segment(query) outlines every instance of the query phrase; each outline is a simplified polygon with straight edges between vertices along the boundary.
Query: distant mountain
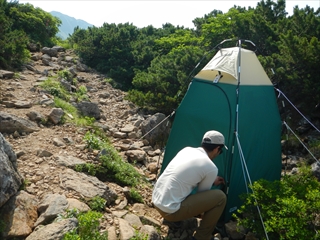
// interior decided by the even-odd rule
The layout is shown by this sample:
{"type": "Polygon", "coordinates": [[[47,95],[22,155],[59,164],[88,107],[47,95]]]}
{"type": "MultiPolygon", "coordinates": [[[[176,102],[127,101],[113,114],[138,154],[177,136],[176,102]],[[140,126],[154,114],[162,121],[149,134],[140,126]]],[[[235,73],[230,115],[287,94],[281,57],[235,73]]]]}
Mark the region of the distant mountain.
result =
{"type": "Polygon", "coordinates": [[[58,36],[62,38],[64,40],[68,38],[69,36],[70,33],[71,35],[74,31],[74,28],[78,26],[82,29],[87,29],[88,27],[92,27],[93,25],[86,22],[84,20],[76,19],[67,15],[55,11],[51,11],[50,14],[60,19],[62,22],[61,26],[59,27],[59,31],[57,35],[58,36]]]}

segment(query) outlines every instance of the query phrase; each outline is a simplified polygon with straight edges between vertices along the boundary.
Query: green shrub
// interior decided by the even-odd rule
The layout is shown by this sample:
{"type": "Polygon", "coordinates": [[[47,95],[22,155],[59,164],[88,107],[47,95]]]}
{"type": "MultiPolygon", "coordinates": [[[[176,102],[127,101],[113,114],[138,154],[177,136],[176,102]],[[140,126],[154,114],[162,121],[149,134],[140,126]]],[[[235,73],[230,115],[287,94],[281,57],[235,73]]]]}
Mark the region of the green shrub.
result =
{"type": "Polygon", "coordinates": [[[55,45],[63,47],[65,49],[71,49],[72,47],[69,42],[68,40],[62,40],[62,39],[58,37],[57,36],[55,40],[54,38],[54,41],[55,45]]]}
{"type": "Polygon", "coordinates": [[[58,71],[58,73],[57,73],[59,77],[69,82],[70,83],[74,83],[73,76],[68,70],[64,69],[65,70],[58,71]]]}
{"type": "MultiPolygon", "coordinates": [[[[0,219],[0,233],[4,231],[6,227],[6,224],[4,220],[0,219]]],[[[1,233],[0,235],[1,237],[1,233]]]]}
{"type": "Polygon", "coordinates": [[[55,104],[55,106],[62,109],[67,113],[71,115],[72,116],[65,115],[64,118],[67,118],[66,121],[74,123],[77,126],[90,126],[94,123],[95,119],[87,116],[83,117],[79,116],[78,110],[71,104],[60,98],[56,97],[54,100],[55,104]]]}
{"type": "Polygon", "coordinates": [[[136,230],[135,233],[135,235],[128,240],[148,240],[149,237],[148,234],[144,234],[139,232],[136,230]]]}
{"type": "Polygon", "coordinates": [[[40,88],[41,87],[49,92],[49,93],[55,97],[57,97],[64,100],[69,101],[70,97],[70,95],[66,89],[60,84],[61,83],[52,78],[48,78],[48,79],[44,81],[40,84],[40,88]]]}
{"type": "Polygon", "coordinates": [[[269,182],[265,180],[260,180],[254,183],[251,189],[254,191],[244,197],[245,201],[243,206],[238,210],[238,214],[234,215],[238,221],[238,223],[256,233],[259,239],[264,239],[264,230],[260,220],[256,206],[258,203],[267,233],[270,239],[286,240],[291,239],[320,239],[319,233],[320,225],[317,219],[320,214],[320,184],[315,177],[313,177],[310,170],[305,167],[301,167],[298,174],[294,175],[287,175],[283,177],[281,181],[269,182]]]}
{"type": "Polygon", "coordinates": [[[89,97],[87,95],[87,88],[83,85],[81,85],[74,94],[74,96],[78,102],[82,101],[83,100],[89,100],[89,97]]]}
{"type": "Polygon", "coordinates": [[[109,174],[110,179],[111,178],[121,185],[136,186],[142,181],[141,175],[137,172],[137,171],[130,163],[123,161],[116,151],[116,150],[109,146],[109,147],[105,149],[107,153],[107,154],[100,157],[101,163],[102,166],[108,169],[111,174],[109,174]]]}
{"type": "Polygon", "coordinates": [[[62,99],[58,97],[57,96],[54,100],[55,104],[56,107],[59,108],[63,109],[64,111],[69,113],[70,114],[74,117],[78,115],[78,111],[77,111],[76,107],[75,107],[69,103],[62,99]]]}
{"type": "Polygon", "coordinates": [[[65,235],[63,239],[66,240],[106,240],[109,238],[108,237],[107,233],[101,234],[99,232],[99,224],[100,224],[99,220],[102,216],[102,214],[98,212],[93,211],[89,211],[86,213],[80,213],[77,218],[78,218],[79,224],[78,228],[73,231],[66,234],[65,235]]]}
{"type": "Polygon", "coordinates": [[[90,206],[91,210],[101,212],[105,210],[106,200],[103,198],[99,196],[96,196],[94,197],[88,201],[88,205],[90,206]]]}
{"type": "Polygon", "coordinates": [[[20,190],[26,190],[26,187],[30,185],[31,184],[30,180],[26,179],[24,179],[19,189],[20,190]]]}
{"type": "Polygon", "coordinates": [[[84,139],[86,141],[88,149],[89,148],[99,150],[102,148],[103,143],[101,139],[96,135],[93,133],[89,131],[85,134],[84,139]]]}
{"type": "Polygon", "coordinates": [[[130,198],[136,202],[143,203],[144,203],[143,199],[141,195],[135,188],[131,188],[130,191],[130,198]]]}
{"type": "Polygon", "coordinates": [[[87,147],[93,149],[100,150],[104,153],[99,157],[100,163],[99,167],[96,167],[98,175],[102,173],[108,172],[107,176],[108,180],[112,180],[116,181],[119,185],[136,186],[144,181],[141,176],[135,168],[129,163],[124,161],[115,148],[111,145],[103,132],[98,130],[94,130],[93,132],[88,131],[85,135],[84,138],[87,144],[87,147]]]}
{"type": "Polygon", "coordinates": [[[317,159],[319,159],[320,153],[320,140],[317,140],[313,139],[308,142],[310,149],[310,150],[314,155],[317,159]]]}

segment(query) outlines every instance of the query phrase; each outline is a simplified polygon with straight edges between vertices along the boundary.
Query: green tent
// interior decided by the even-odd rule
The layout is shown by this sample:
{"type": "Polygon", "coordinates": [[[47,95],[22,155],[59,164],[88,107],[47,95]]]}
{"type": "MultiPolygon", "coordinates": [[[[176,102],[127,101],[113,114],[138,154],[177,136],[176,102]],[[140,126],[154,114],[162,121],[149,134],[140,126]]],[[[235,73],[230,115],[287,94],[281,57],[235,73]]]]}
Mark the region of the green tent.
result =
{"type": "Polygon", "coordinates": [[[240,47],[221,48],[212,59],[192,80],[185,96],[176,111],[172,127],[165,151],[161,172],[165,169],[168,164],[178,151],[187,146],[199,147],[204,133],[209,130],[216,130],[221,132],[225,137],[228,150],[214,160],[219,169],[219,176],[224,177],[227,183],[224,189],[228,197],[225,212],[221,218],[225,222],[229,221],[232,215],[243,204],[238,195],[250,191],[249,184],[261,178],[271,181],[280,179],[281,171],[281,121],[276,100],[274,87],[261,65],[255,53],[240,47]]]}

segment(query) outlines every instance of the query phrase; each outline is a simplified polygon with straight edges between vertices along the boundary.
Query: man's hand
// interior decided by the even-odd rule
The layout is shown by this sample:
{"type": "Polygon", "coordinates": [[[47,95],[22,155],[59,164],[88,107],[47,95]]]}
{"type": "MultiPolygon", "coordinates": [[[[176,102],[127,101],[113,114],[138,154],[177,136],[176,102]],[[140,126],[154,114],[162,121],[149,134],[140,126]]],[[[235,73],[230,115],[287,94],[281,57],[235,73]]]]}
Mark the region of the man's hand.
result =
{"type": "Polygon", "coordinates": [[[224,178],[223,178],[219,176],[217,176],[217,178],[215,180],[213,185],[217,186],[221,184],[225,184],[225,182],[224,178]]]}

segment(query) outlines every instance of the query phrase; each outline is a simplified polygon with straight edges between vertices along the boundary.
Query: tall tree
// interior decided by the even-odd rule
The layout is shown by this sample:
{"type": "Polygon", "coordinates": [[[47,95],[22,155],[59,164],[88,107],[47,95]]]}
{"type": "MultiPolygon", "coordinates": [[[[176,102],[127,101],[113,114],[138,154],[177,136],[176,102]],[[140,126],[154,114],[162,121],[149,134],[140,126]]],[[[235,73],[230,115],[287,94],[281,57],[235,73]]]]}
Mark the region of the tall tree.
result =
{"type": "Polygon", "coordinates": [[[134,89],[129,91],[128,98],[140,106],[152,110],[156,110],[168,114],[172,112],[178,105],[187,89],[190,79],[188,77],[203,55],[205,53],[199,47],[187,46],[181,46],[171,50],[168,54],[157,57],[151,62],[151,66],[149,67],[147,72],[140,72],[135,76],[133,81],[134,89]]]}
{"type": "Polygon", "coordinates": [[[316,12],[307,6],[303,9],[299,9],[296,7],[292,16],[288,18],[288,22],[284,27],[286,31],[280,35],[280,40],[277,44],[280,50],[279,54],[274,54],[276,65],[277,79],[280,85],[288,94],[293,101],[298,101],[303,102],[305,107],[311,112],[313,112],[313,108],[320,103],[320,84],[318,78],[320,74],[320,70],[318,66],[320,65],[320,43],[319,39],[320,35],[320,23],[319,8],[316,12]]]}
{"type": "Polygon", "coordinates": [[[0,46],[1,46],[0,53],[0,68],[11,69],[20,66],[29,56],[27,49],[26,50],[28,40],[26,35],[24,31],[15,29],[14,31],[12,28],[13,20],[7,15],[5,10],[9,7],[10,3],[5,0],[0,0],[0,46]]]}
{"type": "Polygon", "coordinates": [[[11,30],[19,30],[24,31],[27,35],[30,42],[39,43],[43,46],[49,46],[49,47],[53,45],[53,39],[59,30],[58,28],[61,23],[59,19],[39,8],[35,8],[30,4],[20,4],[16,1],[8,3],[6,9],[5,7],[6,14],[12,21],[11,30]]]}

